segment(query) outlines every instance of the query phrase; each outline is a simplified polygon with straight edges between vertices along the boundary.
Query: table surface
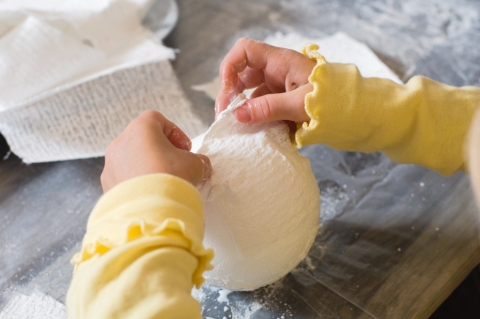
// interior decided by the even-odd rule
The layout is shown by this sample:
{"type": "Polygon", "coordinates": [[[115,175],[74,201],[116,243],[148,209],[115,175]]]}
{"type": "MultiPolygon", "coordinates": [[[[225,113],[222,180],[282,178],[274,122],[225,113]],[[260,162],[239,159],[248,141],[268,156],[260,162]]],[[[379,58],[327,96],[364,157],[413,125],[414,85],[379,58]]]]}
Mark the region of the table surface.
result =
{"type": "MultiPolygon", "coordinates": [[[[194,293],[202,304],[204,318],[427,318],[479,262],[478,219],[468,177],[461,172],[448,178],[414,165],[396,165],[382,155],[339,152],[320,145],[303,148],[302,154],[309,157],[322,194],[321,228],[308,257],[291,273],[275,284],[252,292],[233,292],[225,300],[218,298],[221,291],[210,286],[194,293]]],[[[309,37],[319,38],[341,31],[365,43],[404,81],[417,73],[455,86],[480,85],[480,1],[414,0],[355,1],[351,0],[261,1],[182,0],[178,2],[180,11],[178,25],[165,41],[168,46],[179,48],[180,52],[173,66],[188,97],[193,103],[195,112],[207,125],[213,121],[213,102],[201,92],[193,91],[190,87],[213,79],[223,56],[239,37],[246,36],[261,40],[273,32],[296,32],[309,37]]],[[[101,193],[99,181],[104,159],[91,159],[42,164],[26,165],[12,155],[0,163],[0,310],[14,295],[40,291],[63,303],[73,269],[69,261],[80,246],[88,215],[101,193]]],[[[1,157],[8,150],[3,142],[1,157]]]]}

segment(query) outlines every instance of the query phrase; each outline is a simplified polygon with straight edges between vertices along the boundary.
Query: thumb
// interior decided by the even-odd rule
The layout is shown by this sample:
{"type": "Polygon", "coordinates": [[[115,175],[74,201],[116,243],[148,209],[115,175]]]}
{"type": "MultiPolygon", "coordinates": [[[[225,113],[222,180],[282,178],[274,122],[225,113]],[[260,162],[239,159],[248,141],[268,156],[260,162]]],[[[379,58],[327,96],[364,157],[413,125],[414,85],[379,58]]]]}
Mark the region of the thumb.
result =
{"type": "Polygon", "coordinates": [[[246,100],[244,104],[235,110],[235,115],[238,121],[245,123],[262,123],[283,120],[287,120],[297,122],[308,122],[310,119],[306,112],[304,107],[305,95],[313,90],[313,86],[310,84],[306,84],[294,90],[283,93],[269,94],[246,100]]]}
{"type": "Polygon", "coordinates": [[[193,167],[193,173],[191,177],[191,183],[196,186],[198,184],[203,181],[204,181],[210,177],[212,173],[212,168],[211,163],[209,159],[206,155],[201,154],[197,154],[191,153],[195,158],[194,164],[193,167]]]}

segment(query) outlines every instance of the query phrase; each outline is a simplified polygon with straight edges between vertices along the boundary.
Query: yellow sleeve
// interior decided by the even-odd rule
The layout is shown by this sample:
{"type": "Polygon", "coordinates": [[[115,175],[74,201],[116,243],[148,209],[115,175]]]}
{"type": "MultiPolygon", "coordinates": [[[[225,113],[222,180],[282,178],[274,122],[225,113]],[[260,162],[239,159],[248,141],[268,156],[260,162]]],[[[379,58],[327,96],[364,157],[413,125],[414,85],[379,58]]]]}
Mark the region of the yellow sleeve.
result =
{"type": "Polygon", "coordinates": [[[155,318],[201,318],[201,309],[199,303],[190,295],[194,284],[198,287],[203,283],[202,271],[211,269],[210,262],[213,256],[213,251],[203,249],[202,243],[204,232],[203,203],[200,194],[191,184],[179,178],[165,174],[156,174],[135,178],[119,184],[104,195],[98,202],[90,216],[81,251],[71,260],[76,266],[67,297],[67,306],[70,319],[91,318],[130,318],[134,319],[155,318]]]}
{"type": "Polygon", "coordinates": [[[315,143],[322,143],[339,150],[367,152],[380,151],[397,163],[408,163],[421,165],[449,175],[464,168],[463,148],[465,137],[475,110],[480,104],[480,89],[473,87],[454,87],[439,83],[420,76],[413,77],[407,84],[401,85],[387,79],[362,77],[355,65],[327,63],[321,55],[316,52],[318,45],[308,45],[303,52],[318,62],[309,79],[315,89],[305,97],[305,108],[312,121],[298,126],[295,138],[298,147],[315,143]]]}

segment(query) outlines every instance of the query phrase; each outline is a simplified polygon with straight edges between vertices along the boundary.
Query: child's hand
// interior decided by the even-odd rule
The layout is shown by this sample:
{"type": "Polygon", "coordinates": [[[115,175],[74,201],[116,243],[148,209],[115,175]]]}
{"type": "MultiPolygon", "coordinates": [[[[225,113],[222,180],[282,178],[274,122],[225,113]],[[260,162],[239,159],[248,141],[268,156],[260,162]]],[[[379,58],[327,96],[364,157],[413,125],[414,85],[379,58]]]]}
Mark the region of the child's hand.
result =
{"type": "Polygon", "coordinates": [[[124,132],[107,147],[105,154],[105,166],[101,176],[101,181],[104,193],[115,185],[131,178],[143,175],[158,173],[168,173],[182,178],[195,185],[201,181],[207,179],[211,174],[212,168],[207,156],[189,152],[191,145],[190,139],[177,127],[160,113],[155,111],[145,111],[128,125],[124,132]]]}
{"type": "Polygon", "coordinates": [[[222,61],[219,71],[222,89],[217,98],[215,107],[216,115],[223,111],[238,94],[249,88],[257,88],[246,103],[235,111],[235,116],[240,122],[251,123],[266,122],[280,120],[288,120],[298,122],[304,122],[310,120],[304,109],[304,101],[305,95],[313,90],[313,86],[308,82],[308,78],[316,62],[295,51],[272,46],[246,38],[240,38],[222,61]]]}

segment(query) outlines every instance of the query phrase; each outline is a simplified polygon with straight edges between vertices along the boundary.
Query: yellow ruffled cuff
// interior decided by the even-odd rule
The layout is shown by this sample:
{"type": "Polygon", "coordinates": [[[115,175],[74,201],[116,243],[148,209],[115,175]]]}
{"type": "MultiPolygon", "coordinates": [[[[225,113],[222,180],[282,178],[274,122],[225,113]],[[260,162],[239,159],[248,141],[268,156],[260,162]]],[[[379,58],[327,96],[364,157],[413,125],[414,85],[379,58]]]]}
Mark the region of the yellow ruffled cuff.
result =
{"type": "Polygon", "coordinates": [[[199,288],[204,280],[202,276],[203,272],[213,268],[211,262],[214,252],[210,249],[204,249],[202,242],[204,234],[203,201],[196,188],[182,179],[166,174],[155,174],[135,178],[119,184],[104,195],[96,205],[89,219],[81,251],[73,257],[72,261],[76,269],[83,262],[95,256],[100,256],[117,247],[133,241],[148,237],[155,237],[158,243],[158,247],[179,247],[190,251],[198,261],[198,265],[193,275],[192,281],[199,288]]]}
{"type": "Polygon", "coordinates": [[[323,68],[327,63],[326,59],[316,50],[319,50],[319,46],[315,44],[307,44],[302,49],[302,53],[311,59],[316,61],[317,63],[308,79],[309,83],[313,85],[314,90],[305,96],[305,111],[310,118],[310,122],[297,123],[297,130],[294,137],[296,146],[297,148],[301,148],[305,144],[313,144],[304,142],[310,132],[314,131],[318,127],[319,123],[316,112],[319,108],[315,109],[313,99],[318,99],[318,95],[321,94],[319,81],[315,79],[315,74],[321,73],[323,68]]]}
{"type": "Polygon", "coordinates": [[[299,148],[305,145],[322,143],[334,149],[369,153],[376,151],[380,151],[397,163],[405,163],[421,165],[447,175],[451,174],[464,167],[462,145],[475,109],[480,105],[480,89],[473,87],[454,87],[439,83],[427,78],[415,76],[403,86],[388,79],[372,77],[362,77],[357,67],[352,64],[329,63],[317,52],[318,46],[310,44],[303,49],[303,53],[317,62],[308,79],[315,89],[305,96],[305,110],[311,121],[296,125],[295,143],[299,148]]]}

